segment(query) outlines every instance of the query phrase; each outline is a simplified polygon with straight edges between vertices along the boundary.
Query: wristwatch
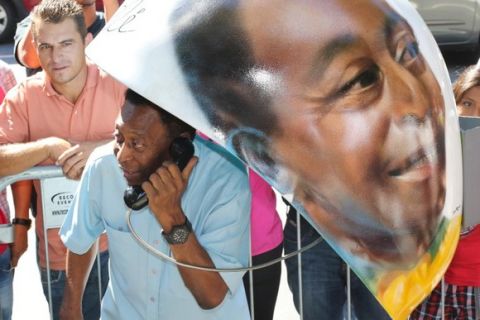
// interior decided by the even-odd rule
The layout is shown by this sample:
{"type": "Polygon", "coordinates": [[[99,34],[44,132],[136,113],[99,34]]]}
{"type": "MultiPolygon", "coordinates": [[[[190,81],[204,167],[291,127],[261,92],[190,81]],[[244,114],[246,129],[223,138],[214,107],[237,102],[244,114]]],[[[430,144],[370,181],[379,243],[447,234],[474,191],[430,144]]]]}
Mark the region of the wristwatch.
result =
{"type": "Polygon", "coordinates": [[[192,231],[192,227],[190,222],[186,216],[185,218],[185,223],[180,225],[173,226],[172,230],[168,233],[168,234],[163,231],[162,230],[162,234],[167,242],[172,245],[179,244],[184,244],[187,240],[189,235],[192,231]]]}
{"type": "Polygon", "coordinates": [[[32,221],[31,219],[15,218],[12,220],[12,224],[15,225],[22,225],[26,227],[27,229],[28,230],[31,226],[32,221]]]}

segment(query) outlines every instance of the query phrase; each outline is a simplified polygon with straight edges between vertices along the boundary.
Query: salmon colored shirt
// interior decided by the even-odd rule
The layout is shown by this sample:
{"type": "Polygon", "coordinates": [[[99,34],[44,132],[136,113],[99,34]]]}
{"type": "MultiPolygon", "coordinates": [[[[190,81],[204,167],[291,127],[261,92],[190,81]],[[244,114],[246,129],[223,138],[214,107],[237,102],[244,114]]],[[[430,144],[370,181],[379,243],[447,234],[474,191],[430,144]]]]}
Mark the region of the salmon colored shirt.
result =
{"type": "MultiPolygon", "coordinates": [[[[25,80],[9,91],[0,107],[0,144],[29,142],[53,136],[75,141],[93,141],[113,138],[115,121],[124,102],[125,86],[115,80],[92,64],[88,64],[88,73],[85,86],[75,104],[69,102],[66,98],[55,91],[43,71],[25,80]]],[[[50,268],[56,270],[65,270],[66,250],[58,234],[58,229],[49,229],[48,233],[50,268]]],[[[39,240],[39,248],[40,266],[46,267],[43,224],[39,186],[38,181],[35,186],[38,195],[36,229],[39,240]]],[[[107,241],[104,235],[100,243],[100,250],[107,250],[107,241]]],[[[45,162],[40,165],[53,164],[50,162],[45,162]]]]}

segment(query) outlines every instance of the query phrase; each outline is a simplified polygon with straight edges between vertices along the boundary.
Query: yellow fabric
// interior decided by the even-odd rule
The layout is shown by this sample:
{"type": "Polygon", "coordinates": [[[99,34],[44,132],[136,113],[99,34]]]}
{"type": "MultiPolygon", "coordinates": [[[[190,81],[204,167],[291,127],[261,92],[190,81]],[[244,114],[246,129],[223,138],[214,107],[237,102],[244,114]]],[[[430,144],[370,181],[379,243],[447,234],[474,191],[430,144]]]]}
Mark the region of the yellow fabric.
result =
{"type": "Polygon", "coordinates": [[[458,242],[461,225],[461,215],[456,215],[449,223],[446,229],[445,236],[433,260],[430,253],[426,253],[416,266],[415,268],[409,271],[402,271],[390,272],[380,277],[377,286],[377,298],[391,316],[393,320],[405,320],[417,305],[422,302],[438,283],[446,270],[452,259],[458,242]]]}

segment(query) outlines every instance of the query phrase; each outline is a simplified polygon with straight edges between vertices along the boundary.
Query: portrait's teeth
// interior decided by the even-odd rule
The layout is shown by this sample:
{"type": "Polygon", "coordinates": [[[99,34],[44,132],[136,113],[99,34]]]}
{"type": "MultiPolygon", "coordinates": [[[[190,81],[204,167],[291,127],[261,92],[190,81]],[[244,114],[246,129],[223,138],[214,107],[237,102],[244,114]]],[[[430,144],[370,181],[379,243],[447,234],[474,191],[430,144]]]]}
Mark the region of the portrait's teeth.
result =
{"type": "Polygon", "coordinates": [[[388,172],[389,175],[393,177],[397,177],[402,175],[409,171],[409,170],[417,168],[429,163],[434,163],[434,151],[435,150],[431,149],[426,152],[423,150],[414,154],[406,160],[403,166],[394,169],[388,172]]]}

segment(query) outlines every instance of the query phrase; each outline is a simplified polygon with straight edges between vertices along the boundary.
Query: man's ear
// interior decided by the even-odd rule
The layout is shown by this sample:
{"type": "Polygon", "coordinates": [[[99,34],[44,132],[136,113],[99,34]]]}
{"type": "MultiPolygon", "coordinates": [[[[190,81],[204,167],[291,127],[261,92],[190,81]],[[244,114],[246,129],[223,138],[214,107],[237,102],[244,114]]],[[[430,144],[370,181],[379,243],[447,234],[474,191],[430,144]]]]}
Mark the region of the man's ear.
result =
{"type": "Polygon", "coordinates": [[[194,139],[192,138],[194,138],[190,132],[185,131],[183,132],[178,136],[192,140],[194,139]]]}
{"type": "Polygon", "coordinates": [[[88,32],[85,38],[85,46],[86,46],[93,40],[93,36],[92,33],[88,32]]]}

